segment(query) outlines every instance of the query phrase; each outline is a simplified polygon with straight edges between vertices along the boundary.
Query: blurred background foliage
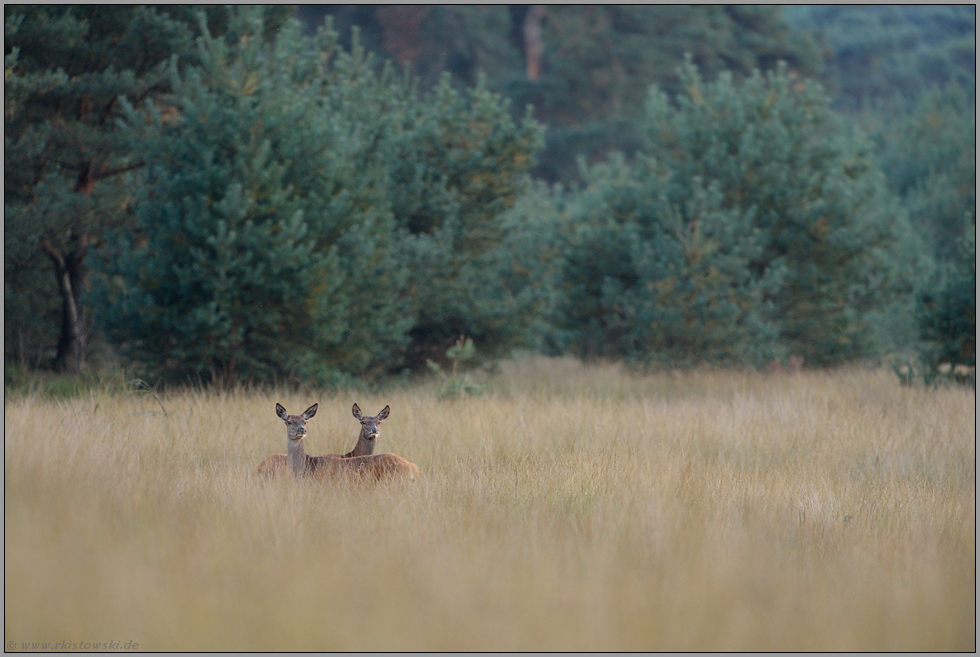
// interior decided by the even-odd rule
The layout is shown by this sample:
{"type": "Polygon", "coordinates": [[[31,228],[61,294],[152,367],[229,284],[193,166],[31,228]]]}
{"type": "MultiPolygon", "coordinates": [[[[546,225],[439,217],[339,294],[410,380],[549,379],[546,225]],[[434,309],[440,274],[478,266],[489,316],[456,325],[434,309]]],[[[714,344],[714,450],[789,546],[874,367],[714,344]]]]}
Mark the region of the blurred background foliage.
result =
{"type": "Polygon", "coordinates": [[[231,7],[5,5],[5,372],[124,367],[152,380],[343,383],[448,367],[447,352],[463,334],[489,362],[518,348],[624,360],[633,364],[761,366],[796,359],[814,367],[902,358],[931,373],[943,362],[975,366],[975,8],[971,6],[319,6],[231,7]]]}

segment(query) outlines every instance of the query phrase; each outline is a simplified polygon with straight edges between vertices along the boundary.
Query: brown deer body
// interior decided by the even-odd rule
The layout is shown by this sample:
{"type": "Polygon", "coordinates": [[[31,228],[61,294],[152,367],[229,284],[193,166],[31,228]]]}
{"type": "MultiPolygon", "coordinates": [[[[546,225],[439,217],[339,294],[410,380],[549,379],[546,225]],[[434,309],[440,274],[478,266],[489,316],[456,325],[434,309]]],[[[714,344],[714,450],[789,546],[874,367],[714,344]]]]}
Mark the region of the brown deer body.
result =
{"type": "MultiPolygon", "coordinates": [[[[352,414],[362,425],[358,440],[351,452],[341,455],[327,455],[342,458],[348,458],[364,456],[369,456],[373,454],[380,429],[380,425],[388,416],[391,408],[387,406],[376,416],[364,416],[356,402],[352,408],[352,414]]],[[[289,465],[287,454],[276,454],[265,459],[258,467],[257,473],[266,476],[274,476],[287,469],[289,465]]]]}
{"type": "Polygon", "coordinates": [[[308,456],[303,443],[306,433],[306,422],[315,415],[319,405],[315,404],[299,415],[289,415],[281,405],[276,403],[277,415],[285,422],[287,431],[287,455],[274,455],[264,460],[257,469],[257,474],[268,476],[280,474],[287,469],[297,478],[311,476],[318,479],[337,478],[348,475],[369,476],[379,479],[395,475],[404,475],[414,479],[418,474],[418,467],[401,457],[393,454],[372,455],[379,430],[379,425],[388,415],[390,408],[386,406],[378,416],[363,416],[355,403],[352,414],[362,423],[361,435],[353,451],[345,455],[308,456]]]}

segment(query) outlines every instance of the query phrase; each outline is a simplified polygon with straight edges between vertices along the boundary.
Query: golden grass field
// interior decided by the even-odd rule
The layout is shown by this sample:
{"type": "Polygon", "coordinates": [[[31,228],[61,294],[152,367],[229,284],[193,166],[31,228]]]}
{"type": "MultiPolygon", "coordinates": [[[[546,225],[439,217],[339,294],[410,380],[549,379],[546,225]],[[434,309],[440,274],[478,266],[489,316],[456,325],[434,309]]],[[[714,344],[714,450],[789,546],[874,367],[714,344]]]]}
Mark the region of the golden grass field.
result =
{"type": "Polygon", "coordinates": [[[615,366],[530,358],[503,364],[483,397],[441,402],[432,383],[376,395],[183,391],[156,399],[106,391],[59,402],[27,394],[5,398],[5,643],[17,652],[30,642],[138,642],[140,650],[509,650],[976,651],[976,398],[973,390],[902,388],[890,372],[863,370],[785,374],[722,372],[630,374],[615,366]],[[401,454],[421,468],[420,482],[354,486],[259,480],[252,473],[263,457],[285,450],[285,431],[273,408],[279,400],[294,414],[319,401],[306,441],[310,455],[349,451],[360,428],[349,412],[355,400],[368,415],[392,405],[376,451],[401,454]]]}

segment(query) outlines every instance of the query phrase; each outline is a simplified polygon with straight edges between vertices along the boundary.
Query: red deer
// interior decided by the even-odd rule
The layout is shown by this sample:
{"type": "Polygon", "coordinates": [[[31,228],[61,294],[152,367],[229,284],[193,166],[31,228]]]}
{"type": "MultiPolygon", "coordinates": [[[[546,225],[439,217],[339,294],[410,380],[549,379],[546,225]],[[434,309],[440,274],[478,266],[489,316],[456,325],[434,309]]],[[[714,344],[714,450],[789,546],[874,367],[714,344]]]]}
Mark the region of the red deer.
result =
{"type": "Polygon", "coordinates": [[[373,475],[377,480],[394,475],[405,475],[412,479],[416,478],[419,472],[416,466],[403,458],[393,454],[372,455],[374,443],[379,433],[379,425],[388,415],[388,406],[377,416],[363,416],[355,403],[352,413],[362,424],[360,437],[353,451],[345,455],[329,455],[312,457],[306,454],[304,445],[307,421],[315,415],[319,405],[315,404],[299,415],[289,415],[281,404],[276,403],[277,415],[286,423],[287,439],[287,455],[274,455],[264,460],[257,469],[257,474],[267,476],[279,474],[288,468],[295,478],[310,476],[320,479],[340,477],[353,474],[364,476],[373,475]],[[359,450],[368,454],[358,454],[359,450]]]}

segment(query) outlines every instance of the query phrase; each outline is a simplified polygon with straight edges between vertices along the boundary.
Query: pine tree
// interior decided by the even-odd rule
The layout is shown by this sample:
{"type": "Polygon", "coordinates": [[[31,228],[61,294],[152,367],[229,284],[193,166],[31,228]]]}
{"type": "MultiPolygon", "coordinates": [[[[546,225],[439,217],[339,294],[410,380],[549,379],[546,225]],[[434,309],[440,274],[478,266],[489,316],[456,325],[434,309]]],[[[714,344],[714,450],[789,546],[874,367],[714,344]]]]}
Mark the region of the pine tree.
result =
{"type": "Polygon", "coordinates": [[[409,321],[400,292],[404,276],[385,252],[394,227],[385,195],[385,154],[371,150],[385,126],[367,123],[362,102],[385,90],[364,60],[337,52],[333,34],[322,30],[312,42],[302,38],[295,22],[284,24],[269,47],[262,40],[262,13],[254,10],[234,11],[228,26],[234,40],[206,34],[200,38],[199,65],[182,74],[171,70],[175,114],[170,118],[151,106],[152,129],[145,131],[146,113],[129,112],[129,137],[145,145],[147,186],[137,205],[138,231],[118,234],[117,257],[103,263],[106,325],[130,357],[159,373],[180,379],[190,375],[206,380],[327,379],[341,369],[356,373],[375,368],[401,343],[409,321]]]}
{"type": "Polygon", "coordinates": [[[752,211],[754,227],[764,235],[764,251],[750,266],[760,279],[774,267],[786,268],[779,290],[771,298],[783,348],[817,365],[875,356],[897,337],[884,334],[881,326],[896,325],[909,314],[913,285],[921,271],[920,249],[904,212],[887,189],[872,154],[870,142],[855,130],[847,129],[829,107],[829,100],[818,85],[796,78],[784,69],[765,75],[757,73],[739,85],[727,73],[706,84],[692,63],[680,70],[685,91],[673,104],[663,92],[653,91],[647,106],[645,151],[672,171],[670,198],[687,198],[696,179],[719,185],[726,208],[752,211]]]}
{"type": "Polygon", "coordinates": [[[924,379],[928,383],[938,380],[941,366],[964,366],[974,369],[961,378],[975,387],[976,347],[976,228],[975,221],[969,213],[964,219],[964,236],[958,239],[931,281],[920,291],[917,308],[917,317],[921,340],[919,357],[920,365],[924,379]]]}
{"type": "Polygon", "coordinates": [[[540,299],[523,291],[524,276],[513,273],[528,256],[508,240],[522,232],[521,215],[508,213],[529,183],[524,177],[542,133],[532,120],[516,125],[502,99],[482,88],[457,92],[447,83],[428,94],[387,66],[378,66],[359,45],[343,51],[329,27],[307,40],[291,21],[268,46],[259,39],[259,14],[242,9],[228,27],[235,38],[202,37],[199,66],[173,76],[173,112],[131,113],[129,124],[133,140],[142,144],[147,158],[146,191],[137,202],[138,231],[119,233],[119,257],[104,263],[106,325],[130,357],[165,375],[240,380],[330,380],[340,376],[370,376],[425,364],[424,355],[443,353],[464,332],[487,356],[495,356],[523,340],[540,299]],[[154,126],[143,135],[148,116],[154,126]]]}
{"type": "Polygon", "coordinates": [[[753,276],[748,264],[760,258],[765,244],[752,223],[752,213],[725,207],[719,187],[694,181],[690,198],[674,202],[667,194],[671,172],[647,157],[629,166],[622,157],[615,157],[608,163],[583,170],[587,185],[571,202],[570,242],[564,273],[559,282],[561,297],[555,312],[557,329],[552,348],[568,349],[582,356],[620,358],[639,363],[660,362],[678,364],[758,364],[780,353],[770,311],[764,297],[779,285],[779,270],[773,269],[761,280],[753,276]]]}
{"type": "Polygon", "coordinates": [[[974,214],[976,207],[976,131],[975,85],[967,87],[948,85],[925,92],[910,109],[880,123],[873,134],[878,146],[881,162],[891,187],[902,201],[916,230],[923,238],[937,260],[944,261],[952,258],[964,230],[963,216],[967,213],[974,214]]]}
{"type": "MultiPolygon", "coordinates": [[[[105,230],[133,222],[132,206],[141,177],[142,155],[118,130],[123,95],[136,107],[166,92],[170,62],[176,57],[180,67],[190,63],[199,9],[185,6],[10,6],[5,7],[5,334],[9,343],[22,343],[25,332],[37,352],[52,332],[47,323],[53,319],[61,324],[53,366],[60,371],[76,372],[84,366],[89,338],[94,328],[85,295],[89,273],[88,257],[102,247],[105,230]],[[46,260],[54,267],[55,278],[42,282],[39,262],[46,260]]],[[[264,34],[274,33],[287,15],[281,8],[264,11],[264,34]]],[[[215,5],[202,10],[214,29],[227,22],[227,9],[215,5]]]]}
{"type": "Polygon", "coordinates": [[[521,227],[504,217],[531,184],[526,174],[543,142],[543,129],[528,116],[520,123],[512,121],[509,104],[480,84],[473,89],[455,90],[446,76],[438,87],[407,105],[401,133],[394,140],[391,194],[396,223],[405,231],[413,280],[411,294],[417,309],[407,363],[417,369],[431,359],[442,360],[445,351],[462,334],[474,339],[482,354],[496,356],[521,343],[534,311],[517,300],[527,298],[520,288],[503,283],[509,269],[504,243],[521,227]]]}
{"type": "Polygon", "coordinates": [[[632,166],[621,160],[587,170],[588,182],[573,213],[571,249],[562,283],[557,339],[580,353],[675,362],[757,363],[791,353],[816,366],[878,356],[900,338],[911,340],[911,317],[913,282],[921,275],[914,236],[896,199],[888,193],[866,140],[841,128],[819,87],[790,75],[784,68],[737,83],[729,73],[707,84],[690,61],[679,71],[685,92],[673,99],[655,87],[646,106],[645,145],[632,166]]]}
{"type": "Polygon", "coordinates": [[[820,72],[819,50],[808,34],[792,30],[778,7],[701,5],[547,5],[533,12],[528,5],[480,6],[451,5],[428,6],[305,5],[298,12],[308,19],[329,11],[344,34],[352,24],[363,27],[365,45],[401,65],[409,65],[427,88],[439,85],[441,73],[449,73],[457,86],[474,86],[481,74],[486,76],[488,88],[510,98],[517,110],[533,104],[536,119],[548,126],[547,146],[538,159],[534,174],[547,180],[576,181],[576,155],[583,154],[595,162],[616,148],[632,154],[639,142],[638,118],[641,114],[647,87],[655,83],[672,93],[677,90],[676,69],[688,52],[707,75],[730,70],[743,77],[755,69],[770,70],[781,59],[804,75],[820,72]],[[529,15],[538,35],[536,55],[529,51],[525,36],[529,15]]]}
{"type": "MultiPolygon", "coordinates": [[[[130,6],[12,6],[5,8],[5,244],[11,257],[5,260],[5,273],[10,273],[16,284],[36,277],[36,255],[44,254],[53,266],[61,304],[61,325],[54,365],[57,370],[77,373],[85,363],[90,317],[83,299],[88,274],[86,258],[106,227],[127,221],[131,184],[128,174],[142,165],[140,158],[131,152],[114,127],[122,94],[139,103],[159,88],[164,64],[188,45],[187,26],[154,9],[130,6]]],[[[38,311],[51,304],[47,297],[33,302],[38,311]]],[[[11,290],[14,298],[27,291],[11,290]]],[[[17,314],[7,319],[18,322],[17,314]]]]}
{"type": "Polygon", "coordinates": [[[969,4],[908,4],[904,5],[788,5],[783,12],[789,21],[824,44],[827,53],[826,82],[833,91],[836,107],[845,112],[854,112],[868,106],[874,106],[877,112],[912,101],[936,86],[976,86],[976,6],[969,4]]]}

